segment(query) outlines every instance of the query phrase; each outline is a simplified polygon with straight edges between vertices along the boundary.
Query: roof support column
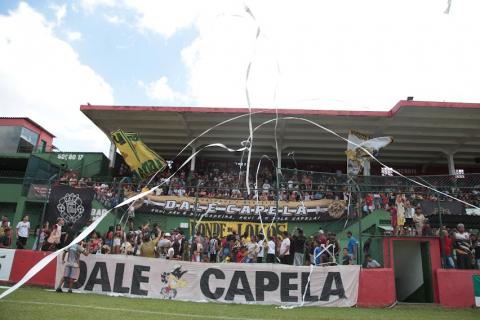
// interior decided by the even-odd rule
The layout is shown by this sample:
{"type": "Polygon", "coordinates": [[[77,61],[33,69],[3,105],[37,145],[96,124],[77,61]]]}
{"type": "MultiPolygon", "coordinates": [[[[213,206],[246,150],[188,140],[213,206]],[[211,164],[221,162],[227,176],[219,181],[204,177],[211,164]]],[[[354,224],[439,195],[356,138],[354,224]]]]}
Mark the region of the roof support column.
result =
{"type": "Polygon", "coordinates": [[[109,151],[109,167],[112,168],[115,166],[115,162],[116,148],[115,144],[112,140],[111,143],[109,151]]]}
{"type": "Polygon", "coordinates": [[[196,155],[194,155],[196,151],[196,146],[194,145],[192,145],[192,154],[193,156],[191,160],[190,167],[190,172],[194,172],[195,171],[196,161],[196,155]]]}
{"type": "Polygon", "coordinates": [[[447,156],[448,164],[449,174],[451,175],[455,175],[456,173],[456,171],[454,161],[454,154],[452,153],[448,153],[447,156]]]}

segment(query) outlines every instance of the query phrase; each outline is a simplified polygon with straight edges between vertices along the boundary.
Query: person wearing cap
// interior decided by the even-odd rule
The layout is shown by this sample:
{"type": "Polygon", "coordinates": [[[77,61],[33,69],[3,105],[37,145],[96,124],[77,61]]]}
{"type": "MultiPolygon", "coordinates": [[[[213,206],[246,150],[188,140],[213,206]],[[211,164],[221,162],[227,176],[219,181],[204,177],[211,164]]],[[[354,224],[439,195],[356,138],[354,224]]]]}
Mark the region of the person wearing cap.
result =
{"type": "Polygon", "coordinates": [[[157,245],[157,249],[158,255],[160,258],[166,258],[168,253],[169,247],[170,249],[172,245],[171,238],[171,234],[167,232],[162,236],[157,245]]]}

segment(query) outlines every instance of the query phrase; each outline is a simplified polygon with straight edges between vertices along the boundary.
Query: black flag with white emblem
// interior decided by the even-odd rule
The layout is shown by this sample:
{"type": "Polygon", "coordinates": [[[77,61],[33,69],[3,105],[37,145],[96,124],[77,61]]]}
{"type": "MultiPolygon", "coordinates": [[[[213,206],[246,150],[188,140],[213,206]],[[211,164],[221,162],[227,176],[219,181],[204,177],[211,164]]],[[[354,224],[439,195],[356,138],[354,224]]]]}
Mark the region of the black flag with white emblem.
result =
{"type": "Polygon", "coordinates": [[[75,232],[79,231],[84,227],[91,216],[92,203],[94,196],[94,190],[91,188],[76,188],[62,185],[60,186],[53,186],[50,193],[46,219],[51,225],[56,223],[58,217],[65,219],[65,224],[73,224],[72,228],[75,232]]]}

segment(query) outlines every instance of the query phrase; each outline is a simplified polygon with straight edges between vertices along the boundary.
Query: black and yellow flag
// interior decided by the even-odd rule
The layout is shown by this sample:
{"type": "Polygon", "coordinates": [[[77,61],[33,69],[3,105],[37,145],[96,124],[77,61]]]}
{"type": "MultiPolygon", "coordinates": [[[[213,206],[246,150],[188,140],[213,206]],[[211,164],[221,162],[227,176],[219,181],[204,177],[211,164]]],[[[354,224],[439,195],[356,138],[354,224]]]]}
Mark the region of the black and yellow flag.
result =
{"type": "Polygon", "coordinates": [[[125,132],[121,129],[111,133],[112,138],[117,148],[118,148],[124,159],[136,176],[143,179],[158,171],[163,171],[167,165],[164,159],[144,144],[142,140],[139,138],[137,133],[133,133],[125,132]]]}

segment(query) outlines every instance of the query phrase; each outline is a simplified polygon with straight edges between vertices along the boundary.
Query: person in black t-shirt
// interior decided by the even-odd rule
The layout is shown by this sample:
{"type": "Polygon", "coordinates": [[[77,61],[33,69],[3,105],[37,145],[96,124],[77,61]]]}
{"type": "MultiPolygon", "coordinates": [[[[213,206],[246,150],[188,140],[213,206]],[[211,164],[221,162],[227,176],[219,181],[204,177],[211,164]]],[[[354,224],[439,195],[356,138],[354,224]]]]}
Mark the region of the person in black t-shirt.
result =
{"type": "Polygon", "coordinates": [[[294,258],[293,263],[294,266],[302,266],[304,263],[305,249],[306,239],[303,234],[303,230],[298,228],[292,238],[292,243],[291,247],[293,251],[294,258]]]}

